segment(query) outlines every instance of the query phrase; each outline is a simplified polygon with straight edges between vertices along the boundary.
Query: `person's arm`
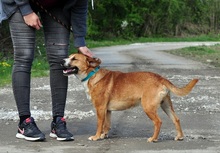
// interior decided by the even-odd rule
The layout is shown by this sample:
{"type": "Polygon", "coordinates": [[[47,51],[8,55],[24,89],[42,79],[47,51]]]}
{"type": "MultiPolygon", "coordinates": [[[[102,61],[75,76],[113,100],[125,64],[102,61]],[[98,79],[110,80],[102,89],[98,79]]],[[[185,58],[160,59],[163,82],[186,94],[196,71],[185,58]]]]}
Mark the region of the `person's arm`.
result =
{"type": "Polygon", "coordinates": [[[42,25],[38,16],[36,16],[38,15],[34,13],[29,3],[29,0],[14,0],[20,11],[23,17],[25,22],[27,25],[32,27],[38,30],[41,29],[39,28],[43,26],[42,25]]]}
{"type": "Polygon", "coordinates": [[[93,55],[93,53],[86,47],[85,38],[87,30],[87,18],[88,4],[88,0],[76,0],[72,8],[71,9],[71,14],[70,16],[73,33],[74,39],[74,45],[78,50],[80,52],[88,56],[92,57],[93,55]]]}
{"type": "Polygon", "coordinates": [[[29,3],[29,0],[14,0],[20,11],[23,17],[24,16],[32,13],[33,11],[29,3]]]}
{"type": "Polygon", "coordinates": [[[65,16],[69,19],[72,27],[74,38],[74,45],[78,50],[80,52],[88,56],[92,57],[93,55],[93,54],[87,47],[85,41],[87,27],[86,21],[87,19],[88,1],[89,0],[67,0],[64,7],[64,12],[65,16]]]}
{"type": "Polygon", "coordinates": [[[74,46],[77,47],[85,46],[85,38],[87,30],[87,26],[86,22],[87,18],[88,2],[88,0],[77,0],[77,1],[73,7],[72,6],[71,13],[71,22],[74,38],[74,46]]]}

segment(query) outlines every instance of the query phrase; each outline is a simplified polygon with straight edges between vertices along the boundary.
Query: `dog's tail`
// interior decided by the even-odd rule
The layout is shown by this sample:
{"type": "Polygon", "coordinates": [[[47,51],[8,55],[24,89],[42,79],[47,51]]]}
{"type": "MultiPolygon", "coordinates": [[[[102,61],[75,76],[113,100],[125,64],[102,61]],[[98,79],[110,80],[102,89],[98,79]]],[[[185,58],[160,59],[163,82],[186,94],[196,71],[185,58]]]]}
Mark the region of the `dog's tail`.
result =
{"type": "Polygon", "coordinates": [[[189,93],[198,81],[198,79],[194,79],[190,81],[185,87],[179,88],[174,85],[169,81],[168,80],[164,81],[164,85],[175,94],[179,96],[184,96],[188,94],[189,94],[189,93]]]}

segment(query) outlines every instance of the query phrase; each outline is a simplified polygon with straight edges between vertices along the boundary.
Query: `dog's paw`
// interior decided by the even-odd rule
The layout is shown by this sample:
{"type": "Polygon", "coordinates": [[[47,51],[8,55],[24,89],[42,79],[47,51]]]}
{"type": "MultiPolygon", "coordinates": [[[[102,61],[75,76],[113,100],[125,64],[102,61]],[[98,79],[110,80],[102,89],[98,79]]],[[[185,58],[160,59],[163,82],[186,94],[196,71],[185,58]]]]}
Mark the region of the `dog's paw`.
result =
{"type": "Polygon", "coordinates": [[[154,137],[150,137],[150,139],[149,137],[147,142],[157,142],[159,140],[152,138],[154,137]]]}
{"type": "Polygon", "coordinates": [[[91,141],[96,141],[100,139],[100,137],[95,136],[91,136],[87,139],[91,141]]]}
{"type": "Polygon", "coordinates": [[[100,137],[102,139],[108,138],[108,134],[102,133],[100,137]]]}
{"type": "Polygon", "coordinates": [[[174,140],[177,141],[181,141],[185,138],[182,136],[176,136],[174,140]]]}

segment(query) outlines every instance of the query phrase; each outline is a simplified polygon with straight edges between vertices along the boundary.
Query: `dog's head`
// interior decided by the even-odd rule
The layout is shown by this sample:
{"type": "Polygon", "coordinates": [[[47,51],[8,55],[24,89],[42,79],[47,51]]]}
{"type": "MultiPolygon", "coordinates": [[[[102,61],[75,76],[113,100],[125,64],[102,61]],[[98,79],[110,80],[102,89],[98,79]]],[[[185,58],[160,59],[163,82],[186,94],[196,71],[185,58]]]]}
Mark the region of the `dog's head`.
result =
{"type": "Polygon", "coordinates": [[[66,58],[61,61],[61,65],[64,67],[63,74],[66,76],[73,74],[86,74],[93,69],[101,64],[101,60],[98,58],[94,58],[87,56],[83,54],[78,54],[78,53],[76,54],[72,54],[67,58],[66,58]]]}

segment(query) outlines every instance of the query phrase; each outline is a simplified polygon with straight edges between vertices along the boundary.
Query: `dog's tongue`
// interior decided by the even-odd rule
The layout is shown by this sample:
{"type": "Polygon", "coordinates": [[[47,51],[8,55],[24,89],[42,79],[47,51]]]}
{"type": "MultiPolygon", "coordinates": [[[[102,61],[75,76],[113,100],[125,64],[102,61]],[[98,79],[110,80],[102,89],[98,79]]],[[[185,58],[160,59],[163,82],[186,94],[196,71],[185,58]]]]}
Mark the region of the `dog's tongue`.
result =
{"type": "Polygon", "coordinates": [[[67,69],[62,71],[64,72],[62,73],[66,74],[73,71],[71,70],[73,69],[67,69]]]}

